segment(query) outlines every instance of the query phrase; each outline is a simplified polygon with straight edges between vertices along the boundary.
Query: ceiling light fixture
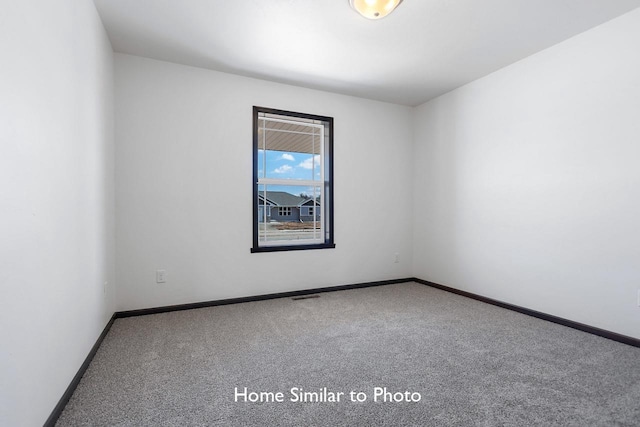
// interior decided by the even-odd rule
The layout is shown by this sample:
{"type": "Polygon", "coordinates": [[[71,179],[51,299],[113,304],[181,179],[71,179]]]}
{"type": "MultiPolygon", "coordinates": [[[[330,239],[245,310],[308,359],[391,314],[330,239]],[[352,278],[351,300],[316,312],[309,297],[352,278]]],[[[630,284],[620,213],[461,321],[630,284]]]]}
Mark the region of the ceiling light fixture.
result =
{"type": "Polygon", "coordinates": [[[349,0],[350,5],[359,13],[366,18],[374,20],[382,18],[391,13],[403,0],[349,0]]]}

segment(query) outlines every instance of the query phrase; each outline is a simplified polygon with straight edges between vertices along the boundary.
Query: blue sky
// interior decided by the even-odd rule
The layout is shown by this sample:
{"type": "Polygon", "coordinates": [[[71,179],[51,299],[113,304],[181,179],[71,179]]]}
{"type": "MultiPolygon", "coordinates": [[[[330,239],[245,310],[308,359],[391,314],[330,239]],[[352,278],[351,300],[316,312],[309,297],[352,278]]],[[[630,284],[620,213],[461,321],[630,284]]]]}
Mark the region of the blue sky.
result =
{"type": "MultiPolygon", "coordinates": [[[[258,150],[258,173],[259,177],[278,179],[305,180],[313,180],[315,174],[315,180],[320,180],[320,156],[307,153],[292,153],[266,150],[268,151],[258,150]],[[265,165],[265,152],[266,154],[266,168],[265,165]]],[[[285,191],[297,195],[301,193],[311,194],[313,190],[311,187],[304,186],[270,186],[267,191],[285,191]]]]}

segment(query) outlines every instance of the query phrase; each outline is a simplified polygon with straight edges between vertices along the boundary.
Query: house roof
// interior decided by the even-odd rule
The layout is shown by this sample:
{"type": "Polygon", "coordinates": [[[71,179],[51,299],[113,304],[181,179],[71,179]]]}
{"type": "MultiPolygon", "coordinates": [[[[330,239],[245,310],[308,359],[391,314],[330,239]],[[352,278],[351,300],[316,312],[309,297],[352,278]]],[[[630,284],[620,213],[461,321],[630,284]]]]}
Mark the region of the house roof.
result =
{"type": "MultiPolygon", "coordinates": [[[[306,204],[314,200],[311,198],[305,198],[294,195],[287,192],[275,191],[267,191],[266,196],[267,202],[271,203],[276,206],[301,206],[306,204]]],[[[259,198],[263,199],[264,192],[259,192],[259,198]]],[[[316,201],[316,205],[320,205],[317,199],[316,201]]]]}
{"type": "MultiPolygon", "coordinates": [[[[297,206],[307,200],[307,199],[286,192],[276,191],[266,191],[266,199],[270,202],[277,206],[297,206]]],[[[264,193],[260,192],[258,197],[263,198],[264,193]]]]}
{"type": "Polygon", "coordinates": [[[322,122],[314,120],[301,118],[295,118],[296,124],[285,122],[271,121],[268,119],[277,119],[292,120],[291,117],[268,113],[263,113],[260,119],[258,127],[258,139],[262,148],[264,143],[265,150],[321,155],[321,146],[323,142],[318,126],[322,122]]]}
{"type": "MultiPolygon", "coordinates": [[[[314,202],[312,198],[307,198],[299,205],[302,206],[309,204],[313,204],[313,202],[314,202]]],[[[319,200],[319,196],[315,201],[315,205],[318,206],[320,206],[319,200]]]]}

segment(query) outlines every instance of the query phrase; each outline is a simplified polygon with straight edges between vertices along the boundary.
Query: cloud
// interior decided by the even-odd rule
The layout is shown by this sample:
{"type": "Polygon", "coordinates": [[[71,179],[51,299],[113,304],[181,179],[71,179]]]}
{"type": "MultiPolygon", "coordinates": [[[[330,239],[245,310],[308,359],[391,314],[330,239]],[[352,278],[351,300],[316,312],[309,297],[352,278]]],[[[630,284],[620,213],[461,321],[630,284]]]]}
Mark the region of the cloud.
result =
{"type": "Polygon", "coordinates": [[[283,153],[279,159],[282,160],[295,161],[295,159],[292,155],[288,153],[283,153]]]}
{"type": "Polygon", "coordinates": [[[297,166],[301,167],[305,169],[312,169],[314,164],[316,168],[319,167],[320,163],[320,155],[316,155],[312,158],[307,158],[297,166]]]}
{"type": "Polygon", "coordinates": [[[291,166],[287,165],[282,165],[274,170],[273,172],[279,174],[283,174],[288,172],[292,170],[293,169],[291,166]]]}

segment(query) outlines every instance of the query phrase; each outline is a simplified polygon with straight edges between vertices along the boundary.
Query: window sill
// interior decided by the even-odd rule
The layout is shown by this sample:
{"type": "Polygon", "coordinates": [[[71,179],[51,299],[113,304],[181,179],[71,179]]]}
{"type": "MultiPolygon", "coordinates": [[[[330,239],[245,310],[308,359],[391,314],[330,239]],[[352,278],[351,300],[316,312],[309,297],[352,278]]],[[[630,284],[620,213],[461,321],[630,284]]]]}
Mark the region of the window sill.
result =
{"type": "Polygon", "coordinates": [[[256,247],[251,248],[251,253],[273,252],[292,251],[304,250],[323,249],[330,249],[335,248],[336,245],[333,243],[325,243],[321,244],[299,245],[268,246],[256,247]]]}

